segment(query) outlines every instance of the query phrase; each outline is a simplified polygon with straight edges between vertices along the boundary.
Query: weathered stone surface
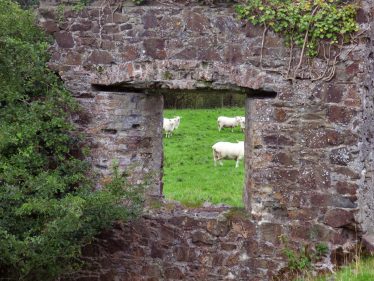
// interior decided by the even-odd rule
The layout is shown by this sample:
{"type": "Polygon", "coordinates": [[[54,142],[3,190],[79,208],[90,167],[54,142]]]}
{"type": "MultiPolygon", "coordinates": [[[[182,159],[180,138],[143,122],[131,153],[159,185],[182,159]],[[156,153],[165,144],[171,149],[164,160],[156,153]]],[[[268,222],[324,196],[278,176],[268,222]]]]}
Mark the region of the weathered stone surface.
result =
{"type": "Polygon", "coordinates": [[[54,38],[55,38],[58,45],[62,48],[73,48],[74,46],[74,40],[72,34],[69,32],[59,31],[61,32],[55,32],[54,34],[54,38]]]}
{"type": "Polygon", "coordinates": [[[202,231],[195,231],[193,232],[192,233],[192,242],[196,244],[214,245],[215,240],[211,235],[206,232],[202,231]]]}
{"type": "Polygon", "coordinates": [[[363,245],[366,251],[368,251],[371,255],[374,254],[374,235],[372,234],[365,234],[362,238],[363,245]]]}
{"type": "Polygon", "coordinates": [[[328,211],[325,215],[324,221],[326,224],[336,228],[346,226],[353,223],[354,221],[354,217],[352,213],[352,212],[346,210],[340,209],[333,209],[328,211]]]}
{"type": "Polygon", "coordinates": [[[94,50],[90,55],[87,60],[88,63],[97,64],[109,64],[114,61],[112,56],[108,51],[104,51],[94,50]]]}
{"type": "Polygon", "coordinates": [[[330,154],[330,162],[333,164],[341,165],[345,166],[350,162],[351,156],[347,149],[348,148],[340,148],[338,149],[332,150],[330,154]]]}
{"type": "Polygon", "coordinates": [[[152,38],[150,39],[148,39],[144,40],[143,44],[144,44],[145,53],[155,59],[163,59],[166,57],[166,53],[164,49],[165,47],[165,41],[164,39],[152,38]]]}

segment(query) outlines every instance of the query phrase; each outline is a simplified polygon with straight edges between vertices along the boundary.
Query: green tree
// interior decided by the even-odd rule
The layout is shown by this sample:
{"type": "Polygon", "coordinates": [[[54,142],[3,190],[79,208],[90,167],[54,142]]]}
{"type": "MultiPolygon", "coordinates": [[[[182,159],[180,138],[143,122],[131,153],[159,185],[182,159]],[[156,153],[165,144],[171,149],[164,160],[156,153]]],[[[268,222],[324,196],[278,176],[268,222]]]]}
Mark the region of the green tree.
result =
{"type": "Polygon", "coordinates": [[[92,241],[93,237],[103,229],[110,227],[114,220],[131,218],[141,211],[142,200],[135,187],[129,187],[116,168],[111,182],[100,191],[93,191],[93,184],[88,178],[93,178],[88,165],[83,159],[81,138],[70,121],[71,115],[78,107],[57,76],[46,67],[48,59],[48,38],[35,24],[35,16],[29,11],[22,10],[19,5],[10,0],[0,0],[0,277],[6,276],[12,280],[52,280],[64,272],[70,272],[80,265],[79,257],[81,248],[92,241]]]}

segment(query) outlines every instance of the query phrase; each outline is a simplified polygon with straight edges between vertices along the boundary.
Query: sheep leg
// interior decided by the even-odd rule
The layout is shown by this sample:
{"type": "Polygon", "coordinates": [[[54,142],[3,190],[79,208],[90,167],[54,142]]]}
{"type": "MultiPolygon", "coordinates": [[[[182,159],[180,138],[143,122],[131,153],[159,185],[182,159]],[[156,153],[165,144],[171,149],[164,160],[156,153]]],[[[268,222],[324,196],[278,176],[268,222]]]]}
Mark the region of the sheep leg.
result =
{"type": "Polygon", "coordinates": [[[216,161],[217,161],[216,158],[216,154],[214,148],[213,150],[213,156],[214,166],[216,167],[217,166],[216,161]]]}
{"type": "Polygon", "coordinates": [[[239,156],[236,160],[236,163],[235,168],[238,168],[239,164],[239,156]]]}
{"type": "Polygon", "coordinates": [[[223,166],[223,162],[222,161],[223,157],[221,156],[218,157],[218,158],[220,166],[223,166]]]}

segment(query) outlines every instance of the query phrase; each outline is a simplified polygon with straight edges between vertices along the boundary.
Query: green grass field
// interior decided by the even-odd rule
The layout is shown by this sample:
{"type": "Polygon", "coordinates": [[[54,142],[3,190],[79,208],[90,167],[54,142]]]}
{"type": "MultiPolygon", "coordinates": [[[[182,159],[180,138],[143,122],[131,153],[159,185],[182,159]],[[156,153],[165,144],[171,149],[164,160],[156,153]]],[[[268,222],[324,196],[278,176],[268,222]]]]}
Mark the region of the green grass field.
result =
{"type": "Polygon", "coordinates": [[[207,201],[215,204],[222,203],[232,206],[239,207],[243,207],[242,197],[244,181],[244,165],[242,160],[240,163],[239,168],[235,169],[235,160],[223,160],[224,165],[215,167],[213,163],[212,149],[212,145],[219,141],[224,141],[235,142],[238,140],[244,140],[244,134],[240,131],[239,127],[235,128],[233,134],[230,129],[226,128],[219,132],[217,128],[217,121],[218,116],[244,116],[245,112],[244,108],[220,108],[218,109],[198,109],[164,110],[164,117],[169,118],[176,116],[182,116],[180,127],[173,134],[171,138],[164,138],[164,193],[166,198],[176,200],[188,206],[198,206],[207,201]]]}

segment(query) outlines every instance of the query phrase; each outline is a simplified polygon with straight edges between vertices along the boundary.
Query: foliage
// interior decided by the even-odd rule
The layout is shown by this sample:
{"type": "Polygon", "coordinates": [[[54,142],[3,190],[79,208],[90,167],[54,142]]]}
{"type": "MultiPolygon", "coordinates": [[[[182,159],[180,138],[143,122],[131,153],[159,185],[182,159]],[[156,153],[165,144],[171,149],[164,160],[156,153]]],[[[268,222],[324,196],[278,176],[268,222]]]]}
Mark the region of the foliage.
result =
{"type": "Polygon", "coordinates": [[[298,278],[294,281],[328,281],[332,280],[337,281],[370,281],[374,280],[374,258],[359,258],[355,263],[345,266],[340,269],[335,273],[317,277],[310,276],[303,278],[298,278]]]}
{"type": "Polygon", "coordinates": [[[164,146],[164,191],[166,198],[177,200],[190,207],[196,207],[201,205],[206,201],[216,204],[222,203],[233,206],[239,207],[243,207],[243,202],[242,197],[244,182],[244,169],[243,161],[240,161],[239,168],[235,169],[235,161],[231,160],[223,160],[225,165],[214,167],[212,155],[212,145],[219,141],[227,141],[234,142],[244,139],[244,135],[239,128],[235,128],[233,134],[229,128],[218,132],[217,125],[217,117],[221,115],[228,116],[244,116],[244,107],[238,108],[197,109],[165,110],[164,117],[182,116],[180,127],[174,132],[172,137],[163,140],[164,146]]]}
{"type": "Polygon", "coordinates": [[[308,271],[312,269],[314,263],[318,261],[328,253],[328,246],[323,243],[318,243],[314,245],[308,244],[302,245],[298,250],[294,250],[290,248],[287,236],[280,236],[280,240],[283,245],[283,253],[286,257],[288,262],[288,270],[293,273],[302,274],[307,274],[308,271]]]}
{"type": "Polygon", "coordinates": [[[269,29],[279,34],[284,38],[286,45],[290,47],[290,59],[293,59],[293,55],[294,47],[299,47],[301,51],[299,63],[295,67],[297,71],[300,68],[305,54],[310,57],[315,57],[323,52],[331,60],[334,55],[340,54],[341,49],[344,44],[351,43],[353,35],[358,29],[358,25],[356,21],[357,6],[346,1],[336,0],[301,0],[297,1],[291,0],[250,0],[246,4],[237,6],[236,10],[240,17],[249,21],[254,25],[260,25],[264,27],[264,37],[267,30],[269,29]],[[334,52],[330,51],[332,47],[339,48],[334,52]]]}
{"type": "Polygon", "coordinates": [[[246,97],[244,94],[227,92],[223,93],[207,93],[201,92],[197,93],[193,92],[183,92],[176,95],[175,93],[164,93],[164,108],[170,109],[195,108],[208,108],[231,107],[239,107],[244,105],[246,97]]]}
{"type": "Polygon", "coordinates": [[[19,3],[21,7],[25,8],[34,7],[38,5],[39,5],[39,0],[16,0],[15,2],[19,3]]]}
{"type": "Polygon", "coordinates": [[[140,211],[141,199],[133,187],[126,188],[125,181],[116,168],[111,182],[97,193],[92,191],[91,175],[82,153],[82,143],[81,138],[70,121],[72,113],[79,108],[65,89],[57,76],[46,67],[48,42],[47,38],[35,25],[35,17],[28,11],[24,11],[16,4],[9,0],[0,0],[0,232],[0,276],[5,276],[13,280],[52,280],[61,273],[69,272],[79,266],[80,248],[90,242],[99,231],[110,226],[114,220],[133,217],[140,211]]]}
{"type": "Polygon", "coordinates": [[[133,4],[140,5],[141,5],[145,3],[145,0],[131,0],[135,3],[133,4]]]}

